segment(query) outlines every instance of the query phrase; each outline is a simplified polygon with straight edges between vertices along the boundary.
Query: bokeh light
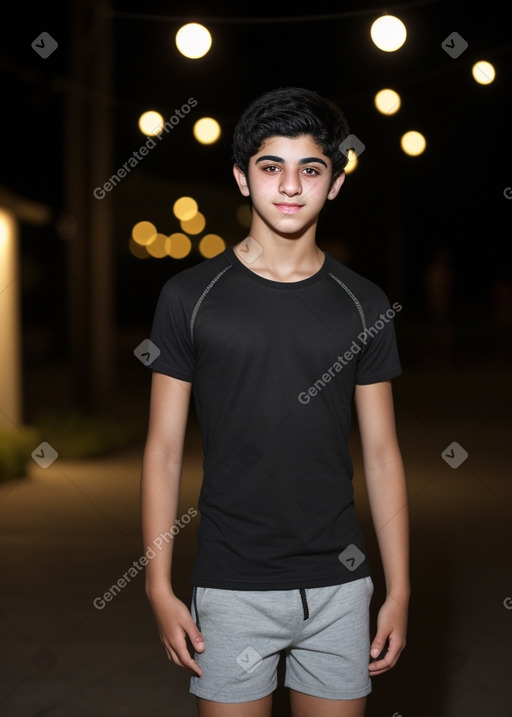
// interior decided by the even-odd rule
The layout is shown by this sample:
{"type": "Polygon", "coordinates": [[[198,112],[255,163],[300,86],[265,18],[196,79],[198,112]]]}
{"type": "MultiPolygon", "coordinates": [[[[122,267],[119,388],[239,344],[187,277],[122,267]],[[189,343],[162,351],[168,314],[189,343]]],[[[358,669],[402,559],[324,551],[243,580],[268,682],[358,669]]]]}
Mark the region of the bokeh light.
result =
{"type": "Polygon", "coordinates": [[[167,256],[167,252],[168,246],[167,241],[168,237],[164,234],[161,233],[157,233],[153,241],[146,245],[146,250],[152,257],[157,258],[162,258],[167,256]]]}
{"type": "Polygon", "coordinates": [[[206,220],[204,216],[201,212],[196,212],[191,219],[185,220],[180,220],[180,225],[183,232],[194,235],[198,234],[203,231],[206,224],[206,220]]]}
{"type": "Polygon", "coordinates": [[[426,141],[424,136],[419,131],[407,131],[402,137],[400,142],[403,151],[410,156],[417,156],[423,153],[426,147],[426,141]]]}
{"type": "Polygon", "coordinates": [[[208,234],[203,237],[199,243],[199,253],[206,258],[211,258],[222,252],[226,247],[224,240],[219,235],[213,234],[208,234]]]}
{"type": "Polygon", "coordinates": [[[190,59],[197,59],[202,57],[207,54],[212,44],[212,38],[210,33],[207,28],[200,24],[196,23],[188,23],[180,28],[177,33],[175,39],[176,45],[181,54],[190,59]]]}
{"type": "Polygon", "coordinates": [[[141,132],[148,136],[153,136],[157,135],[161,132],[164,125],[164,120],[162,115],[155,111],[146,111],[139,118],[138,125],[141,132]]]}
{"type": "Polygon", "coordinates": [[[180,220],[188,220],[192,219],[198,210],[198,205],[196,200],[192,198],[187,196],[183,196],[176,200],[173,206],[173,212],[176,217],[180,220]]]}
{"type": "Polygon", "coordinates": [[[181,233],[174,233],[169,236],[170,242],[170,247],[168,253],[172,258],[179,259],[186,257],[191,252],[192,245],[189,237],[181,233]]]}
{"type": "Polygon", "coordinates": [[[155,239],[157,234],[157,230],[155,225],[148,221],[141,221],[134,226],[132,230],[132,237],[134,241],[138,244],[145,246],[149,244],[155,239]]]}
{"type": "Polygon", "coordinates": [[[348,149],[348,161],[344,169],[345,173],[349,174],[354,171],[358,163],[357,154],[353,149],[348,149]]]}
{"type": "Polygon", "coordinates": [[[387,115],[391,115],[395,113],[399,110],[401,103],[400,95],[392,89],[387,88],[378,92],[375,96],[374,100],[375,106],[380,113],[387,115]]]}
{"type": "Polygon", "coordinates": [[[472,70],[472,74],[474,79],[480,84],[484,85],[489,84],[493,82],[496,74],[494,66],[490,63],[486,61],[478,61],[473,65],[472,70]]]}
{"type": "Polygon", "coordinates": [[[236,211],[236,216],[238,223],[242,226],[246,228],[250,228],[252,221],[252,213],[250,207],[245,204],[244,205],[240,205],[236,211]]]}
{"type": "Polygon", "coordinates": [[[193,133],[196,140],[202,144],[211,144],[215,142],[220,138],[221,130],[219,123],[214,119],[210,117],[205,117],[196,121],[193,128],[193,133]]]}
{"type": "Polygon", "coordinates": [[[383,15],[373,22],[370,32],[372,40],[377,47],[383,51],[388,52],[392,52],[398,50],[405,42],[407,35],[406,27],[400,19],[392,15],[383,15]]]}
{"type": "Polygon", "coordinates": [[[133,240],[133,237],[130,237],[129,242],[129,250],[131,254],[135,257],[139,259],[146,259],[150,256],[147,251],[145,246],[138,243],[133,240]]]}

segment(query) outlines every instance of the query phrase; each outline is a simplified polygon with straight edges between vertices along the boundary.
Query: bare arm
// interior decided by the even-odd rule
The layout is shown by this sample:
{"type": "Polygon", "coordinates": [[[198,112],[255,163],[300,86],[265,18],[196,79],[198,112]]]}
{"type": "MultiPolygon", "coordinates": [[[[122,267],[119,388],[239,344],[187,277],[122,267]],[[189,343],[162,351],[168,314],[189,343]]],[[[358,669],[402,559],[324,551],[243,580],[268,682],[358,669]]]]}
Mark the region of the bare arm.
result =
{"type": "Polygon", "coordinates": [[[388,652],[384,658],[370,664],[370,673],[374,675],[381,674],[395,665],[401,652],[405,646],[410,588],[409,577],[409,525],[406,481],[403,464],[396,433],[391,381],[356,386],[355,401],[359,425],[367,490],[374,525],[379,546],[386,584],[387,598],[380,610],[377,623],[377,634],[372,642],[371,654],[374,658],[381,652],[388,637],[390,642],[388,652]]]}
{"type": "Polygon", "coordinates": [[[162,533],[168,533],[175,522],[178,510],[184,443],[190,400],[191,384],[159,373],[153,372],[148,433],[143,457],[141,491],[142,532],[145,549],[150,546],[156,555],[148,561],[146,568],[146,592],[157,621],[161,639],[171,660],[193,674],[200,675],[202,671],[191,657],[186,644],[187,634],[195,649],[201,652],[204,648],[203,639],[192,618],[186,605],[175,596],[171,584],[171,569],[174,540],[160,541],[155,549],[154,540],[162,533]]]}

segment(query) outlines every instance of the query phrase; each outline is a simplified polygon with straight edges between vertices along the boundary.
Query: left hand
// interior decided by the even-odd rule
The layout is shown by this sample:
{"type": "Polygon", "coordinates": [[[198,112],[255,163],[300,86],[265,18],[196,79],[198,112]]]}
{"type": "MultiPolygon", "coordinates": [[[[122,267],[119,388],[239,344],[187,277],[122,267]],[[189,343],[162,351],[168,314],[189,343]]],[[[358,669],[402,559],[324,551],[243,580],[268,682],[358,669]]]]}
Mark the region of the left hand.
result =
{"type": "Polygon", "coordinates": [[[377,633],[371,645],[370,653],[371,657],[377,657],[383,649],[388,638],[390,646],[382,659],[369,663],[369,670],[370,678],[379,675],[391,669],[397,663],[398,659],[406,644],[407,618],[407,603],[402,604],[389,595],[379,611],[377,622],[377,633]]]}

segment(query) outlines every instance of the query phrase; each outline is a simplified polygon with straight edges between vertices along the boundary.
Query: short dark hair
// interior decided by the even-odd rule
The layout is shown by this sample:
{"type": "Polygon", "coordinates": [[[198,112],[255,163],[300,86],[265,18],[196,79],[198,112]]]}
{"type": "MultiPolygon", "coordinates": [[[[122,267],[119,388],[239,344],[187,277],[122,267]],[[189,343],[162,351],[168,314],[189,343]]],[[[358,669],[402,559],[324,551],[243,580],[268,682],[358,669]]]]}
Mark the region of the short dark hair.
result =
{"type": "Polygon", "coordinates": [[[339,146],[349,134],[348,124],[340,108],[331,100],[318,94],[316,91],[293,87],[287,87],[269,91],[255,100],[245,109],[235,128],[232,146],[233,160],[247,177],[250,158],[258,152],[266,139],[275,136],[282,136],[294,138],[303,135],[310,135],[332,163],[332,182],[343,171],[348,161],[347,155],[340,151],[339,146]]]}

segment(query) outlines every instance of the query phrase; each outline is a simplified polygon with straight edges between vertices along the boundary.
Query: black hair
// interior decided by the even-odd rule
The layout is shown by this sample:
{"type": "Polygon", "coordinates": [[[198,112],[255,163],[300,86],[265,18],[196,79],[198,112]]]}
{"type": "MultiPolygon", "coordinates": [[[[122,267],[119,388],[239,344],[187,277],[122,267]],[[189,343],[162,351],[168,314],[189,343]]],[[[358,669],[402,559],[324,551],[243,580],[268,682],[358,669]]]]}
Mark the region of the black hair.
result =
{"type": "Polygon", "coordinates": [[[266,139],[275,136],[283,136],[293,138],[303,135],[310,135],[326,156],[330,158],[332,163],[332,181],[343,172],[349,158],[338,148],[349,134],[348,124],[340,108],[331,100],[320,95],[316,91],[292,87],[286,87],[267,92],[255,100],[245,109],[235,128],[232,146],[233,160],[247,177],[250,158],[258,152],[266,139]]]}

